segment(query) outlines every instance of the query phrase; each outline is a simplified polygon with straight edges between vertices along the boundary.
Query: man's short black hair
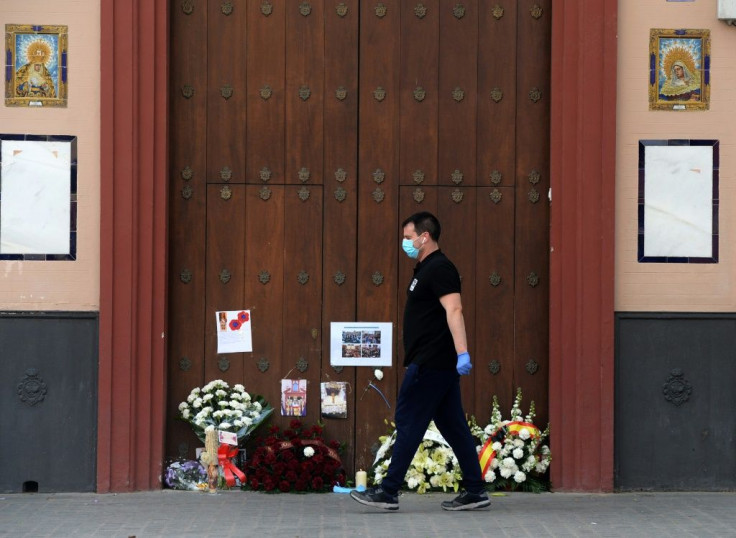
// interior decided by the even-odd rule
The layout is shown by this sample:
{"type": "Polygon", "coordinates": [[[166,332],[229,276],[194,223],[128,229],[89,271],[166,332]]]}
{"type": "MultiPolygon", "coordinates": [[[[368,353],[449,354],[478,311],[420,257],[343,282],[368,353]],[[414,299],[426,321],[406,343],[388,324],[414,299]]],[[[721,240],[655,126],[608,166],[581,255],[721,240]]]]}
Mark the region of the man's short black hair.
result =
{"type": "Polygon", "coordinates": [[[439,220],[432,214],[428,212],[418,212],[405,219],[402,224],[402,228],[406,227],[409,223],[413,223],[417,236],[427,231],[430,236],[435,242],[439,240],[441,232],[441,226],[439,220]]]}

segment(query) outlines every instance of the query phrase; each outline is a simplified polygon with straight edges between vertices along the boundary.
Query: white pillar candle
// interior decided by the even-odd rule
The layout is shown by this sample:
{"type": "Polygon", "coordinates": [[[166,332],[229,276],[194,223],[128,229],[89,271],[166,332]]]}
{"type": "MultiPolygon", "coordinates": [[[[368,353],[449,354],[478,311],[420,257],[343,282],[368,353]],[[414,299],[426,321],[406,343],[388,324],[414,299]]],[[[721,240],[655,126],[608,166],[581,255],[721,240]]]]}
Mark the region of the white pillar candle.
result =
{"type": "Polygon", "coordinates": [[[367,473],[362,470],[358,470],[360,471],[356,472],[356,476],[355,480],[356,488],[361,486],[365,488],[366,486],[367,488],[367,473]]]}

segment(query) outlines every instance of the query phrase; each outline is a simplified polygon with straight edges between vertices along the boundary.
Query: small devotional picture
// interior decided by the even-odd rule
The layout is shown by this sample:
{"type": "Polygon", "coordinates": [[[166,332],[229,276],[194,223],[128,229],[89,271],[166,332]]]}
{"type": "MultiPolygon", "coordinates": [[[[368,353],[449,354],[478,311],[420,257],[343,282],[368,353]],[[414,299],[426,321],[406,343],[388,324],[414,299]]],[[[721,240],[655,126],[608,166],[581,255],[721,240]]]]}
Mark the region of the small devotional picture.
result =
{"type": "Polygon", "coordinates": [[[650,110],[709,110],[710,92],[710,30],[674,29],[651,29],[650,34],[650,49],[649,106],[650,110]]]}
{"type": "Polygon", "coordinates": [[[334,382],[321,382],[321,416],[324,418],[347,418],[347,382],[338,381],[334,382]]]}
{"type": "Polygon", "coordinates": [[[5,106],[67,107],[68,55],[68,39],[67,26],[43,26],[6,24],[6,64],[5,69],[6,79],[5,106]]]}
{"type": "Polygon", "coordinates": [[[307,379],[281,379],[281,416],[299,417],[306,416],[307,410],[307,379]]]}

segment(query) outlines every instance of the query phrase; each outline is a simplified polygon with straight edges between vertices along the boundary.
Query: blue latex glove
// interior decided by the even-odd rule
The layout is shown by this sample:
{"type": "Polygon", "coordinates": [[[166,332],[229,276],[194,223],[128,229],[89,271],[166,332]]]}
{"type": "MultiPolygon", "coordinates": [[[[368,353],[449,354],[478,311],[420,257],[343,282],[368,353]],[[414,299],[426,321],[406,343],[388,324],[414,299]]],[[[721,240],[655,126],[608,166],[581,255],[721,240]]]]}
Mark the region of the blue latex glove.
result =
{"type": "Polygon", "coordinates": [[[465,352],[458,354],[457,364],[456,368],[458,373],[461,375],[468,375],[472,367],[470,356],[468,352],[465,352]]]}

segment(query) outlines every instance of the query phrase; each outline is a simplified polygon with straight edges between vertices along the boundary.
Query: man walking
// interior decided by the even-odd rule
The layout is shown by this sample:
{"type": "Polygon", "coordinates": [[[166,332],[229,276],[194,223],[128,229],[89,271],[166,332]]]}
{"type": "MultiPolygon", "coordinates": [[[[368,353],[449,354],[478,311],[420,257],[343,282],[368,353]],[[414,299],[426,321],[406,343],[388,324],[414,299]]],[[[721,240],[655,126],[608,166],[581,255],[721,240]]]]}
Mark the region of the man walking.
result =
{"type": "Polygon", "coordinates": [[[438,244],[441,228],[438,218],[427,212],[420,212],[409,217],[403,223],[403,250],[410,258],[419,260],[408,288],[403,325],[406,372],[400,389],[395,416],[397,435],[389,468],[381,484],[363,492],[351,491],[351,497],[363,505],[392,510],[398,509],[398,493],[408,468],[429,424],[432,419],[453,450],[463,473],[463,491],[455,499],[441,503],[444,510],[468,510],[490,506],[490,501],[485,489],[474,441],[467,424],[461,401],[459,375],[468,375],[472,367],[468,350],[461,300],[461,284],[457,269],[441,251],[438,244]]]}

